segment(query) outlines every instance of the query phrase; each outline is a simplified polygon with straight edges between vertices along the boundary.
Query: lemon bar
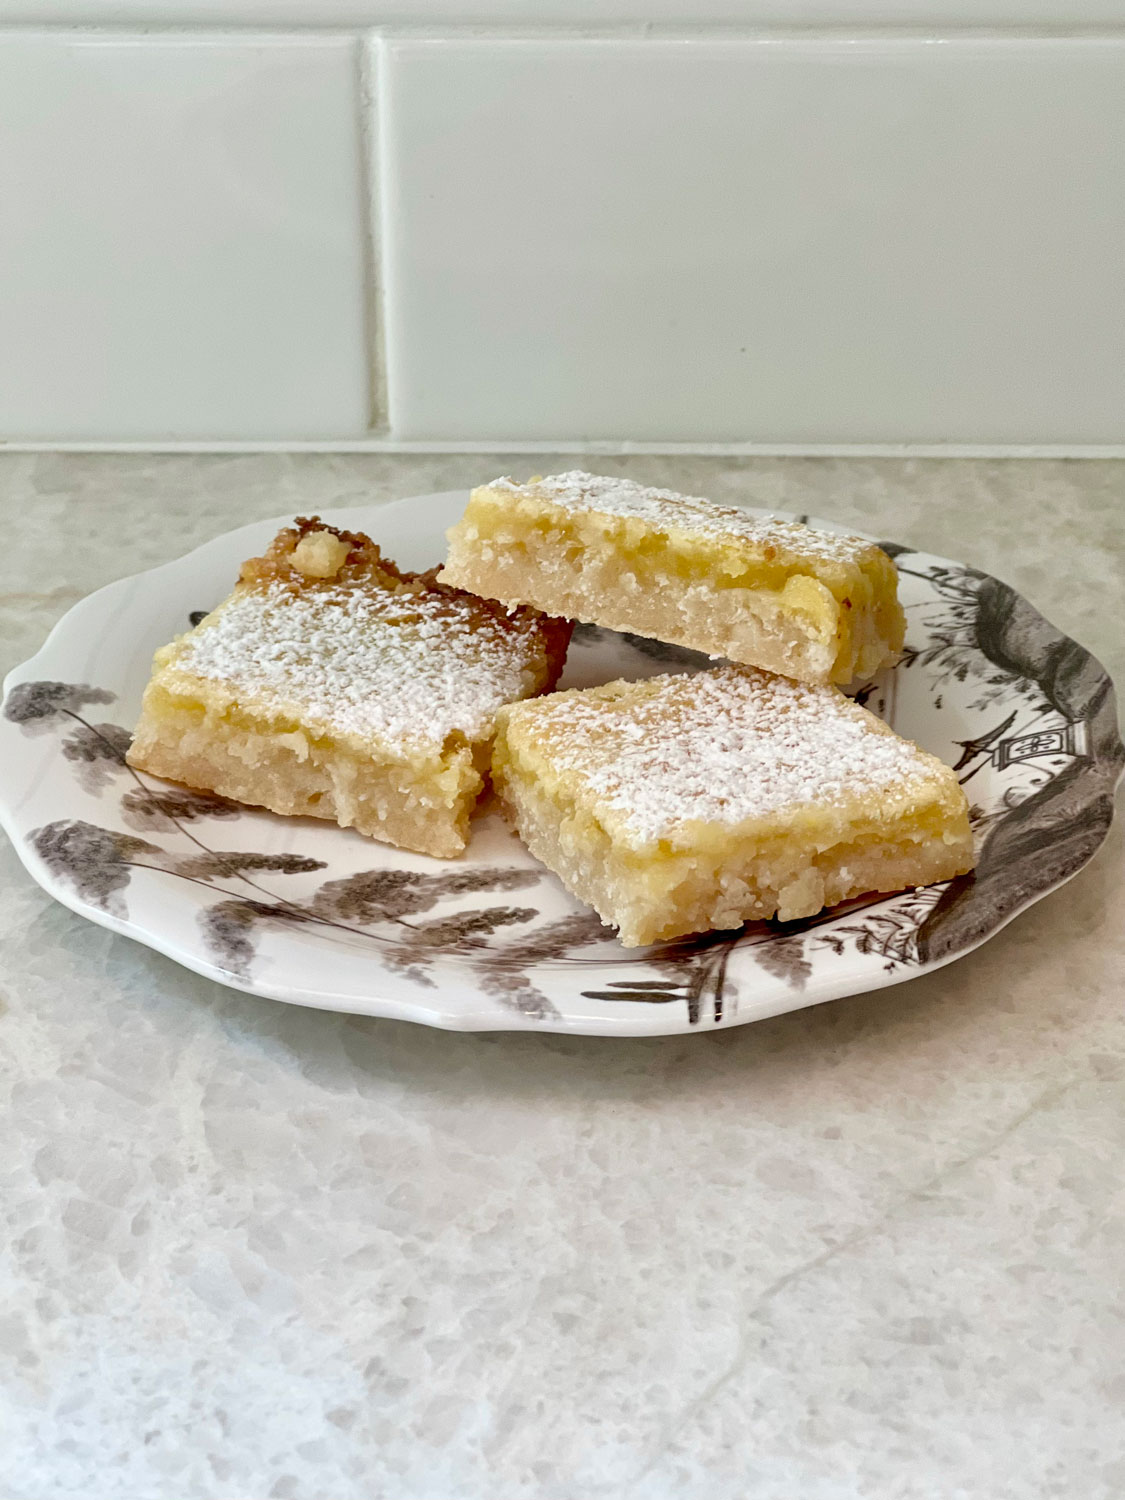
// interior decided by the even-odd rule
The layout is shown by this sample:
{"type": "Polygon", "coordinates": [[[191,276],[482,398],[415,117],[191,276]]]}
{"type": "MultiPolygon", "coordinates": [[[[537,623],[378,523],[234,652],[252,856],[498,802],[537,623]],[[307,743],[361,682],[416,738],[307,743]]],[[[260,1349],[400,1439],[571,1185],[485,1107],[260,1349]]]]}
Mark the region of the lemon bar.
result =
{"type": "Polygon", "coordinates": [[[326,818],[403,848],[449,858],[465,848],[469,817],[483,787],[497,711],[501,705],[553,687],[563,664],[570,627],[527,608],[514,611],[437,583],[432,575],[401,572],[367,537],[301,518],[277,536],[264,556],[244,563],[234,593],[191,631],[157,652],[128,759],[131,765],[153,774],[281,813],[326,818]]]}
{"type": "Polygon", "coordinates": [[[763,918],[797,919],[856,895],[930,884],[971,870],[973,854],[966,799],[953,771],[832,687],[803,684],[742,666],[724,666],[703,672],[561,692],[501,711],[493,754],[493,782],[517,830],[533,853],[632,947],[763,918]]]}
{"type": "Polygon", "coordinates": [[[510,604],[524,604],[580,621],[655,638],[811,682],[846,682],[867,677],[896,658],[903,643],[904,617],[897,598],[897,573],[891,558],[871,542],[779,520],[754,518],[744,511],[615,478],[574,471],[521,484],[505,477],[473,490],[464,518],[449,532],[449,552],[441,580],[510,604]]]}

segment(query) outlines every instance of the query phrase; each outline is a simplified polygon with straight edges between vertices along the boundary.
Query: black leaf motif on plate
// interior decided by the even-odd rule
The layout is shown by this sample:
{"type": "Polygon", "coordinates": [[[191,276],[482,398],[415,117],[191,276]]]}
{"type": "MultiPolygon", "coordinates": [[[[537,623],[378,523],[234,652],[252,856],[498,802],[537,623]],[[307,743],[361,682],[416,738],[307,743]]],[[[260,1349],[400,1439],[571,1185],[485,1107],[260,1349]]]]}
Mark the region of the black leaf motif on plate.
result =
{"type": "Polygon", "coordinates": [[[611,932],[592,911],[582,911],[558,919],[502,948],[491,949],[480,959],[479,971],[492,985],[500,1002],[509,1008],[538,1019],[557,1016],[559,1012],[553,1003],[532,981],[529,971],[534,965],[564,958],[574,949],[585,947],[610,938],[611,932]]]}
{"type": "Polygon", "coordinates": [[[120,805],[125,820],[131,827],[141,830],[166,830],[169,826],[208,817],[227,819],[238,817],[242,810],[239,805],[214,794],[163,785],[157,789],[144,786],[133,787],[123,794],[120,805]]]}
{"type": "Polygon", "coordinates": [[[4,703],[4,717],[33,733],[47,725],[57,716],[64,713],[75,714],[88,703],[107,704],[115,701],[116,695],[108,690],[89,685],[46,680],[19,683],[12,689],[4,703]]]}
{"type": "Polygon", "coordinates": [[[83,899],[111,914],[122,918],[127,914],[122,893],[131,879],[131,865],[139,856],[160,857],[162,851],[147,841],[100,827],[81,820],[63,820],[46,825],[32,832],[28,840],[52,874],[70,884],[83,899]]]}
{"type": "Polygon", "coordinates": [[[414,927],[399,949],[456,948],[461,950],[484,947],[484,938],[499,928],[531,921],[538,915],[538,909],[500,906],[459,912],[449,917],[433,919],[414,927]]]}
{"type": "Polygon", "coordinates": [[[132,739],[131,731],[112,723],[91,724],[81,721],[62,741],[62,755],[75,765],[79,780],[86,790],[97,796],[126,768],[125,756],[132,739]]]}
{"type": "Polygon", "coordinates": [[[801,932],[788,935],[775,935],[764,942],[753,945],[752,952],[757,963],[770,974],[784,981],[793,989],[800,991],[804,989],[812,973],[812,965],[805,953],[805,937],[801,932]]]}
{"type": "Polygon", "coordinates": [[[815,945],[841,955],[850,945],[856,953],[883,958],[885,971],[892,972],[902,966],[913,966],[922,961],[918,951],[918,933],[929,915],[939,903],[946,885],[919,888],[896,898],[885,898],[859,902],[846,914],[861,917],[858,921],[826,922],[826,931],[816,936],[815,945]]]}
{"type": "Polygon", "coordinates": [[[704,1017],[707,1000],[711,1001],[711,1015],[716,1024],[723,1020],[729,988],[727,973],[730,958],[748,929],[743,928],[735,931],[718,931],[658,946],[645,957],[658,971],[668,973],[678,981],[680,997],[686,1002],[689,1024],[696,1025],[704,1017]]]}
{"type": "Polygon", "coordinates": [[[258,915],[252,903],[236,898],[219,902],[199,912],[198,921],[206,945],[224,969],[246,980],[255,952],[253,931],[258,915]]]}
{"type": "Polygon", "coordinates": [[[437,954],[463,954],[487,949],[486,938],[501,928],[533,921],[539,914],[535,908],[497,906],[463,911],[441,918],[436,918],[412,927],[384,956],[390,966],[402,969],[421,983],[430,983],[423,968],[437,954]]]}
{"type": "Polygon", "coordinates": [[[195,855],[169,857],[169,868],[171,872],[187,878],[206,882],[217,878],[226,878],[250,871],[290,874],[307,873],[326,868],[326,861],[294,854],[267,854],[238,851],[208,851],[195,855]]]}
{"type": "Polygon", "coordinates": [[[218,902],[197,912],[197,921],[206,946],[222,967],[235,976],[248,980],[250,967],[256,951],[255,928],[261,915],[260,904],[240,897],[232,897],[218,902]]]}
{"type": "Polygon", "coordinates": [[[372,870],[325,882],[310,901],[311,909],[324,918],[364,925],[407,917],[430,910],[440,900],[453,896],[487,890],[506,891],[528,888],[537,884],[540,878],[539,871],[514,867],[484,868],[461,870],[439,875],[413,870],[372,870]]]}
{"type": "MultiPolygon", "coordinates": [[[[247,979],[256,948],[256,931],[262,924],[282,926],[305,924],[343,931],[379,945],[382,961],[423,985],[431,984],[425,968],[439,957],[485,949],[487,936],[500,928],[535,919],[536,909],[499,906],[456,913],[414,926],[404,920],[466,891],[513,889],[538,884],[539,872],[515,868],[458,870],[438,875],[413,870],[372,870],[326,882],[304,902],[273,902],[232,895],[200,914],[199,921],[206,945],[228,971],[247,979]],[[392,927],[391,934],[363,930],[382,924],[392,927]]],[[[323,862],[296,855],[257,855],[223,851],[175,858],[168,866],[172,873],[203,881],[230,876],[246,878],[246,872],[304,873],[325,867],[323,862]]]]}
{"type": "Polygon", "coordinates": [[[298,906],[231,896],[198,912],[198,922],[207,947],[223,967],[238,978],[249,980],[251,965],[256,951],[255,936],[261,925],[277,924],[285,927],[302,924],[315,920],[298,906]]]}
{"type": "Polygon", "coordinates": [[[611,981],[606,991],[584,991],[585,997],[611,1002],[628,1001],[655,1004],[666,1004],[683,998],[682,985],[673,981],[611,981]]]}

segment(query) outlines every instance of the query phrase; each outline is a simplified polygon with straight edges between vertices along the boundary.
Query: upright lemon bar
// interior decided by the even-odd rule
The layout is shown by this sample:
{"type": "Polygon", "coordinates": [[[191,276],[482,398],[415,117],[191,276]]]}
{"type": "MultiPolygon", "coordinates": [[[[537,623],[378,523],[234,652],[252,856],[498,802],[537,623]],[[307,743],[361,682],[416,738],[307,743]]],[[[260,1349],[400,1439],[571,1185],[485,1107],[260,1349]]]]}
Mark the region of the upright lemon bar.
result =
{"type": "Polygon", "coordinates": [[[754,518],[744,511],[619,479],[575,471],[520,484],[504,477],[474,490],[463,519],[449,532],[449,552],[441,580],[511,604],[528,604],[552,614],[656,638],[807,681],[844,683],[871,675],[901,651],[904,628],[893,561],[872,542],[779,520],[754,518]]]}
{"type": "Polygon", "coordinates": [[[798,919],[857,894],[930,884],[971,870],[974,856],[966,799],[953,771],[831,687],[802,684],[741,666],[726,666],[694,675],[665,676],[555,694],[501,711],[494,750],[493,782],[529,849],[633,946],[712,929],[730,929],[752,918],[798,919]]]}
{"type": "Polygon", "coordinates": [[[436,583],[432,575],[401,572],[368,537],[303,518],[279,533],[263,557],[245,562],[233,594],[195,628],[158,652],[128,759],[138,769],[274,811],[329,819],[400,847],[440,856],[455,856],[466,844],[469,817],[483,786],[497,711],[502,705],[552,687],[562,668],[570,627],[527,608],[516,611],[436,583]]]}

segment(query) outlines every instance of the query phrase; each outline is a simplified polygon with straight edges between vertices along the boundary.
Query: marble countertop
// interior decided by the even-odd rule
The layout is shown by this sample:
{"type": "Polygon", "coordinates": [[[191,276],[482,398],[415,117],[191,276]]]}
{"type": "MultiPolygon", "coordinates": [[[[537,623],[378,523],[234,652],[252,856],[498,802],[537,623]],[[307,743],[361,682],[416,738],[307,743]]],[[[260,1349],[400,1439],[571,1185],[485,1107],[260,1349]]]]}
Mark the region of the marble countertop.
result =
{"type": "MultiPolygon", "coordinates": [[[[0,846],[0,1180],[0,1497],[4,1500],[661,1500],[1100,1500],[1125,1494],[1125,1196],[1125,935],[1120,830],[1088,869],[965,960],[905,985],[718,1034],[622,1042],[540,1035],[459,1035],[287,1007],[224,989],[53,904],[0,846]]],[[[451,487],[495,474],[575,466],[547,456],[97,456],[0,454],[0,666],[29,656],[58,615],[90,590],[251,519],[451,487]]],[[[1125,680],[1125,463],[658,458],[596,459],[597,468],[714,496],[818,513],[976,564],[1009,580],[1125,680]]]]}

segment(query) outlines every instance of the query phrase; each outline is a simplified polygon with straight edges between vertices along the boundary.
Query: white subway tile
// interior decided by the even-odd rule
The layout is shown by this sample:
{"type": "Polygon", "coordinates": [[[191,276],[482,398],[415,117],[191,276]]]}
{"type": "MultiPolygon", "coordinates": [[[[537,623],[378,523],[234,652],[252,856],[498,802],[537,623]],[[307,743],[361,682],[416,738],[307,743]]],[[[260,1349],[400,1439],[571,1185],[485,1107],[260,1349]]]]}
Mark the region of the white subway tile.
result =
{"type": "Polygon", "coordinates": [[[759,41],[395,41],[383,43],[384,264],[392,434],[404,438],[608,438],[788,442],[1104,443],[1125,439],[1125,172],[1125,40],[811,39],[759,41]]]}
{"type": "Polygon", "coordinates": [[[8,437],[41,439],[328,437],[363,434],[369,413],[364,297],[363,206],[354,43],[347,38],[76,35],[0,35],[0,432],[8,437]]]}

